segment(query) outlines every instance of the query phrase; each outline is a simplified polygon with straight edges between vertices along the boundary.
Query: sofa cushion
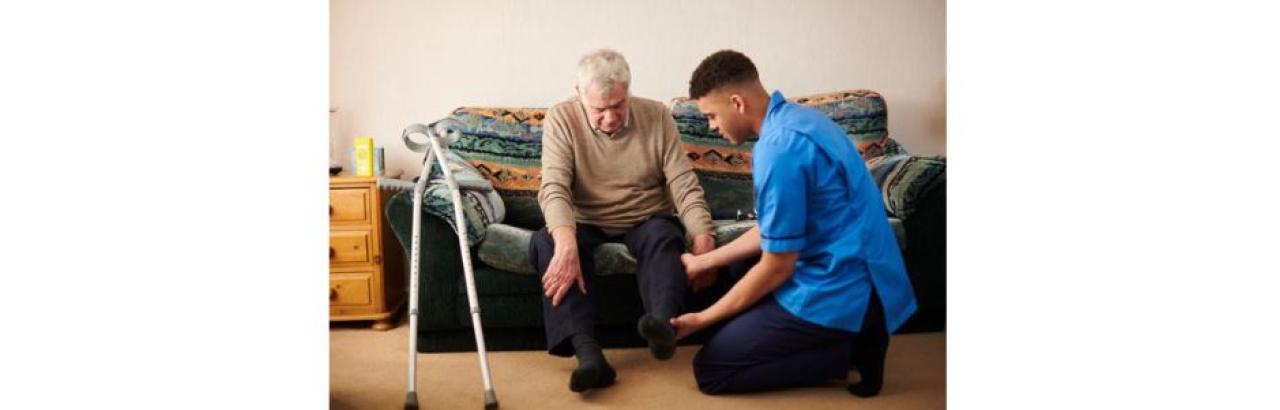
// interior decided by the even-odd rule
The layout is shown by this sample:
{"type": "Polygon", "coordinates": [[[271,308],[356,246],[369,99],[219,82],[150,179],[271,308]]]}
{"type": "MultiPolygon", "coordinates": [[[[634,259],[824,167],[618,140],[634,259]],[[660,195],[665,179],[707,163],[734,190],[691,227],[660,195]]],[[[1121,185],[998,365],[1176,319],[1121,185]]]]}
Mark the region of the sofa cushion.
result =
{"type": "Polygon", "coordinates": [[[912,155],[885,155],[867,161],[872,178],[881,190],[885,208],[890,215],[903,219],[909,219],[913,217],[925,197],[946,184],[946,158],[941,156],[931,157],[912,155]]]}
{"type": "Polygon", "coordinates": [[[542,122],[546,110],[542,108],[497,108],[463,107],[455,110],[450,117],[461,122],[464,126],[459,140],[451,145],[451,150],[457,152],[488,179],[502,198],[507,212],[505,223],[516,226],[535,229],[545,225],[537,199],[537,193],[540,187],[542,122]]]}
{"type": "Polygon", "coordinates": [[[854,143],[857,149],[864,159],[877,156],[886,151],[895,153],[902,148],[888,136],[887,106],[882,96],[874,91],[863,89],[828,93],[801,97],[793,99],[796,103],[812,107],[826,115],[842,128],[854,143]]]}
{"type": "MultiPolygon", "coordinates": [[[[485,241],[481,243],[477,252],[477,258],[489,266],[502,270],[525,275],[537,275],[530,263],[529,244],[533,234],[532,230],[504,224],[493,224],[488,226],[485,241]]],[[[597,274],[604,276],[624,274],[635,275],[637,262],[622,243],[605,243],[594,251],[597,274]]],[[[755,225],[755,221],[714,220],[717,246],[721,246],[736,238],[755,225]]]]}
{"type": "MultiPolygon", "coordinates": [[[[495,224],[488,227],[486,235],[487,239],[481,244],[476,257],[489,266],[503,270],[524,275],[537,275],[530,263],[530,243],[534,231],[514,226],[502,224],[495,224]]],[[[621,243],[605,243],[594,252],[598,275],[634,274],[636,261],[621,243]]]]}
{"type": "MultiPolygon", "coordinates": [[[[445,157],[454,178],[461,188],[469,243],[474,246],[484,240],[487,225],[502,222],[505,216],[505,209],[503,201],[487,180],[455,151],[449,149],[445,157]]],[[[444,180],[439,161],[434,161],[428,177],[428,183],[423,192],[422,210],[424,214],[440,218],[456,231],[455,219],[451,191],[444,180]]],[[[407,192],[412,192],[415,188],[412,182],[393,180],[382,180],[378,183],[407,192]]]]}
{"type": "Polygon", "coordinates": [[[834,120],[850,136],[881,191],[886,211],[892,216],[903,219],[911,218],[921,199],[945,182],[945,157],[939,156],[930,157],[911,154],[887,134],[887,108],[882,96],[871,90],[853,90],[796,98],[797,103],[814,107],[834,120]]]}
{"type": "Polygon", "coordinates": [[[744,213],[754,212],[754,202],[751,175],[751,153],[755,138],[736,146],[731,144],[717,132],[710,130],[706,117],[698,110],[695,102],[683,97],[672,100],[671,110],[686,153],[704,190],[704,196],[714,217],[721,218],[728,218],[740,211],[744,213]]]}

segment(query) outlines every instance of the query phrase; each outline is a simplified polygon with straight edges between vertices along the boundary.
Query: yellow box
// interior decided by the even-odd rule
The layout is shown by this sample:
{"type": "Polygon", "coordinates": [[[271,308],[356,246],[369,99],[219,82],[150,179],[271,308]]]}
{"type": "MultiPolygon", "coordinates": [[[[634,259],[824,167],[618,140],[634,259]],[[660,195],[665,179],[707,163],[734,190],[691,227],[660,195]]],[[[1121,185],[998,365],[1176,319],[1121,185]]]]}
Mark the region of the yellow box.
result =
{"type": "Polygon", "coordinates": [[[354,153],[355,171],[357,176],[374,176],[374,143],[372,137],[356,137],[354,143],[354,153]]]}

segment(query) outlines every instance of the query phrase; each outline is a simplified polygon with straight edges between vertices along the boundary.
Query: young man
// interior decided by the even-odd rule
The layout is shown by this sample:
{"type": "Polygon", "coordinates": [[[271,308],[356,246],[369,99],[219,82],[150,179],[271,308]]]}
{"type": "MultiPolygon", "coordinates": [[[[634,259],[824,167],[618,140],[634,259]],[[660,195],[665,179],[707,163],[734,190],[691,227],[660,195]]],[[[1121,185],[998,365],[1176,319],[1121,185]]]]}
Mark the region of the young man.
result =
{"type": "Polygon", "coordinates": [[[813,384],[847,377],[850,367],[858,368],[862,380],[848,391],[865,398],[879,393],[888,338],[916,309],[915,299],[879,193],[853,144],[837,125],[818,111],[786,101],[780,92],[766,93],[753,62],[740,52],[724,50],[708,56],[693,72],[689,92],[711,125],[734,145],[758,135],[752,154],[753,180],[759,225],[724,247],[702,255],[681,255],[690,281],[733,263],[759,256],[759,262],[743,275],[721,299],[703,311],[685,314],[671,320],[679,339],[722,321],[728,321],[694,357],[694,372],[700,389],[707,394],[750,392],[795,385],[813,384]]]}
{"type": "Polygon", "coordinates": [[[636,277],[646,313],[637,323],[638,332],[647,339],[652,356],[662,361],[670,358],[675,350],[675,331],[668,321],[682,310],[689,286],[680,259],[687,237],[697,255],[715,248],[710,212],[703,198],[703,191],[679,143],[679,137],[671,112],[660,102],[629,95],[630,70],[625,58],[614,50],[596,50],[579,61],[577,96],[550,108],[543,125],[542,174],[539,201],[547,226],[534,234],[530,246],[531,263],[541,275],[544,288],[543,309],[548,351],[555,356],[577,356],[580,365],[571,374],[569,388],[576,393],[612,385],[617,373],[607,362],[593,333],[597,302],[597,291],[594,287],[594,249],[605,242],[623,242],[638,262],[636,277]]]}

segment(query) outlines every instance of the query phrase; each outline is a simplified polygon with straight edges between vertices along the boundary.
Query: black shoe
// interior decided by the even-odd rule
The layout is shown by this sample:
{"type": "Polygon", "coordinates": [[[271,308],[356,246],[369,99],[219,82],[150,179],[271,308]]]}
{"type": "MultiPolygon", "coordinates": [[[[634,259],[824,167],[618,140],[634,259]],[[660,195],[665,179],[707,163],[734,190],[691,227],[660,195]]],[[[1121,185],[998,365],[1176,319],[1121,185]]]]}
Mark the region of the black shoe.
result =
{"type": "Polygon", "coordinates": [[[849,393],[859,397],[866,398],[875,396],[880,392],[882,387],[881,382],[874,382],[865,380],[855,384],[849,385],[847,389],[849,393]]]}
{"type": "Polygon", "coordinates": [[[870,357],[864,352],[859,352],[861,357],[861,362],[857,361],[851,361],[850,366],[850,372],[855,370],[860,374],[860,379],[858,383],[849,385],[847,389],[849,393],[859,397],[866,398],[877,395],[881,390],[883,382],[884,370],[884,357],[872,355],[870,357]]]}
{"type": "Polygon", "coordinates": [[[571,391],[580,393],[589,389],[602,388],[610,386],[615,383],[616,374],[613,368],[606,363],[599,365],[589,365],[581,366],[574,370],[571,375],[569,387],[571,391]]]}
{"type": "Polygon", "coordinates": [[[668,322],[646,314],[639,319],[638,328],[639,334],[647,340],[649,349],[654,357],[659,360],[666,360],[671,358],[675,352],[675,331],[668,322]]]}

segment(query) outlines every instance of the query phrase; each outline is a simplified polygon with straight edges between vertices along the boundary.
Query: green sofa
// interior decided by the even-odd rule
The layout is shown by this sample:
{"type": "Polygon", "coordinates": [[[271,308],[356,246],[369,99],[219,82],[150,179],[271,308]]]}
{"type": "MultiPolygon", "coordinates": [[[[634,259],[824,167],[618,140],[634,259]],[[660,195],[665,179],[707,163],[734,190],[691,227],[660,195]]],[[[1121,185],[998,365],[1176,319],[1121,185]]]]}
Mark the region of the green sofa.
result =
{"type": "MultiPolygon", "coordinates": [[[[540,281],[528,260],[528,242],[533,231],[545,225],[536,200],[540,171],[540,136],[544,109],[463,107],[449,115],[464,124],[463,136],[450,148],[492,183],[507,214],[500,223],[489,224],[472,244],[473,265],[488,348],[495,350],[545,350],[540,281]]],[[[792,99],[823,111],[841,125],[855,142],[885,195],[888,217],[898,236],[921,310],[899,332],[942,330],[945,325],[945,158],[910,155],[887,135],[887,110],[881,95],[865,89],[792,99]]],[[[457,237],[446,219],[426,212],[422,215],[418,347],[420,352],[475,350],[457,237]]],[[[738,220],[737,216],[753,212],[750,172],[750,143],[734,147],[709,130],[705,120],[690,101],[675,98],[670,106],[688,156],[703,186],[716,223],[718,245],[723,245],[755,225],[751,220],[738,220]]],[[[644,347],[644,341],[635,333],[635,323],[643,312],[634,277],[635,261],[622,245],[607,244],[596,251],[601,296],[597,324],[597,336],[605,347],[644,347]]],[[[386,218],[407,255],[411,246],[412,194],[409,190],[393,196],[385,206],[386,218]]],[[[709,334],[700,334],[681,343],[701,343],[709,334]]]]}

